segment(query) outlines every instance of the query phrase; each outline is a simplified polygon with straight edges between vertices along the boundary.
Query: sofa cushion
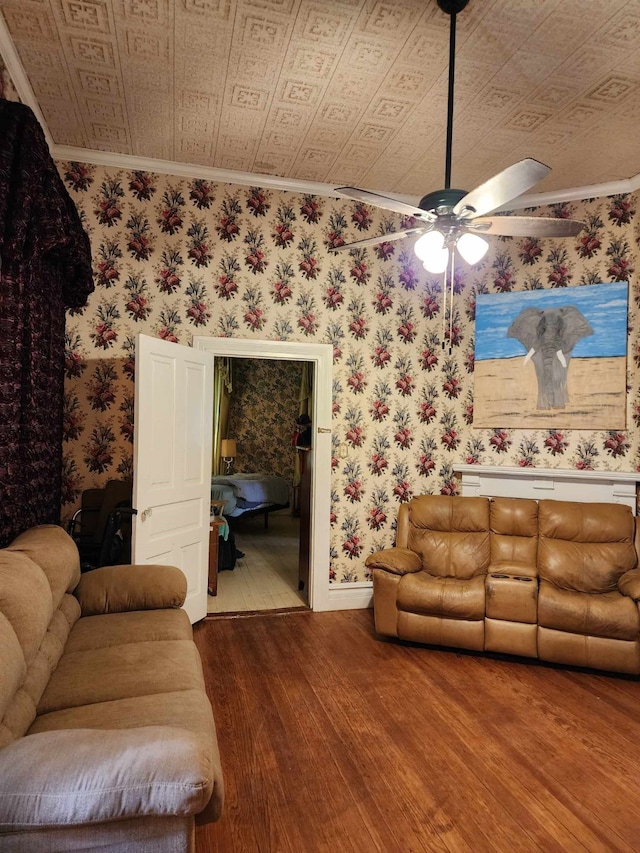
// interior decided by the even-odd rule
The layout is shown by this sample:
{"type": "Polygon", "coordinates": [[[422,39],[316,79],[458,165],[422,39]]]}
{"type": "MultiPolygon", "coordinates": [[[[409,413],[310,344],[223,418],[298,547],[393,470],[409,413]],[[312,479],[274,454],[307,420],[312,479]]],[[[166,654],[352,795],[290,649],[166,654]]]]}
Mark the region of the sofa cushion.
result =
{"type": "Polygon", "coordinates": [[[622,640],[637,640],[640,632],[640,617],[637,605],[629,598],[616,591],[597,594],[591,594],[563,589],[543,580],[540,584],[538,599],[538,624],[542,627],[580,634],[622,640]]]}
{"type": "Polygon", "coordinates": [[[496,534],[523,537],[536,537],[538,532],[538,502],[532,499],[518,498],[495,497],[490,499],[490,517],[491,531],[496,534]]]}
{"type": "Polygon", "coordinates": [[[489,501],[485,498],[460,498],[430,495],[413,498],[409,504],[409,526],[407,547],[419,555],[424,569],[433,575],[463,579],[486,573],[490,558],[489,521],[489,501]]]}
{"type": "Polygon", "coordinates": [[[104,615],[83,617],[76,622],[65,647],[66,653],[83,651],[131,643],[161,640],[191,640],[193,636],[192,627],[184,610],[165,609],[161,610],[138,611],[134,613],[116,613],[104,615]]]}
{"type": "Polygon", "coordinates": [[[26,671],[24,679],[12,698],[2,721],[3,728],[10,732],[13,738],[23,736],[35,718],[37,705],[63,652],[71,626],[78,617],[78,605],[75,599],[67,594],[54,614],[37,654],[26,671]]]}
{"type": "Polygon", "coordinates": [[[160,640],[152,642],[138,642],[63,654],[38,705],[38,713],[46,713],[58,709],[142,695],[155,694],[204,686],[200,659],[196,648],[191,640],[160,640]]]}
{"type": "Polygon", "coordinates": [[[80,578],[80,567],[78,551],[73,539],[58,525],[41,525],[29,529],[14,539],[5,551],[22,553],[39,566],[47,578],[51,591],[54,610],[59,606],[65,592],[71,592],[76,586],[80,578]]]}
{"type": "Polygon", "coordinates": [[[536,500],[498,497],[490,501],[491,549],[491,566],[499,563],[528,568],[527,574],[534,575],[538,572],[536,565],[538,533],[538,506],[536,500]]]}
{"type": "Polygon", "coordinates": [[[200,746],[211,758],[214,768],[215,787],[212,799],[200,819],[215,820],[220,816],[223,799],[222,772],[211,705],[202,686],[185,689],[177,689],[158,694],[141,695],[120,699],[67,708],[37,716],[27,735],[60,730],[115,730],[154,726],[159,726],[184,729],[195,735],[200,746]]]}
{"type": "Polygon", "coordinates": [[[0,830],[85,824],[146,815],[193,815],[203,810],[209,801],[216,779],[216,768],[209,751],[203,749],[195,734],[179,728],[145,726],[135,729],[108,731],[83,731],[81,737],[73,730],[51,731],[20,739],[0,752],[0,830]]]}
{"type": "Polygon", "coordinates": [[[629,507],[616,504],[583,503],[543,500],[539,504],[539,525],[538,568],[540,577],[553,583],[559,588],[589,593],[602,593],[616,590],[619,577],[626,571],[635,567],[637,559],[634,543],[634,519],[629,507]]]}
{"type": "Polygon", "coordinates": [[[51,590],[46,577],[41,568],[22,553],[11,553],[5,549],[0,551],[0,610],[12,624],[21,646],[28,667],[35,656],[46,633],[53,611],[51,590]]]}
{"type": "Polygon", "coordinates": [[[0,718],[3,722],[0,726],[0,746],[13,739],[13,734],[5,731],[4,717],[26,675],[27,670],[23,652],[14,629],[8,619],[0,612],[0,646],[2,653],[0,657],[0,718]]]}
{"type": "Polygon", "coordinates": [[[26,732],[36,715],[36,707],[60,658],[71,627],[79,615],[78,603],[65,589],[75,578],[75,573],[62,565],[62,557],[66,552],[66,543],[70,542],[75,551],[75,546],[63,530],[53,525],[33,529],[21,535],[7,548],[0,551],[0,610],[3,620],[3,657],[7,656],[0,684],[0,745],[5,745],[26,732]],[[16,679],[19,670],[20,678],[16,679]]]}
{"type": "Polygon", "coordinates": [[[477,620],[485,618],[485,580],[483,575],[468,579],[444,578],[431,575],[424,571],[414,574],[409,574],[402,577],[398,586],[397,606],[399,610],[416,613],[458,619],[477,620]]]}
{"type": "Polygon", "coordinates": [[[63,729],[122,729],[146,726],[160,726],[183,727],[195,732],[204,738],[209,736],[213,722],[211,706],[201,687],[164,692],[160,698],[157,693],[72,707],[40,715],[35,720],[28,732],[28,736],[41,732],[63,729]]]}

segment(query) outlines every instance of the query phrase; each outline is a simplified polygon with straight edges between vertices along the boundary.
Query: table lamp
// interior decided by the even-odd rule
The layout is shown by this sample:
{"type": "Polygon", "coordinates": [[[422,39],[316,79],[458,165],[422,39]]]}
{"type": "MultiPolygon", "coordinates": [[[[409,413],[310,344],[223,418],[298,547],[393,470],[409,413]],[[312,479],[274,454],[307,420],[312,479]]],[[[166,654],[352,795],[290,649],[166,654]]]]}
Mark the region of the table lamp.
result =
{"type": "Polygon", "coordinates": [[[236,440],[232,439],[223,439],[221,442],[221,457],[226,466],[226,474],[229,475],[231,471],[232,464],[237,454],[236,440]]]}

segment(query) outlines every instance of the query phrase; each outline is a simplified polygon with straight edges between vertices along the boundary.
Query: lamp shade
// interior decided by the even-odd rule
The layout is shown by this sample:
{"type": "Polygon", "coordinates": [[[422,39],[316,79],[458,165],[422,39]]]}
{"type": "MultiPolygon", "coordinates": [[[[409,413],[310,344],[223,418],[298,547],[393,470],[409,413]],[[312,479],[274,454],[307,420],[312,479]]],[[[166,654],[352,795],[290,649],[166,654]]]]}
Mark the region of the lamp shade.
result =
{"type": "Polygon", "coordinates": [[[221,442],[221,446],[220,450],[222,458],[235,458],[237,454],[236,440],[232,439],[223,439],[221,442]]]}
{"type": "Polygon", "coordinates": [[[432,230],[421,236],[416,242],[414,246],[414,251],[417,256],[423,263],[424,268],[429,272],[433,274],[441,273],[446,269],[449,257],[449,251],[444,245],[444,235],[440,232],[436,230],[432,230]]]}
{"type": "Polygon", "coordinates": [[[456,247],[462,257],[468,264],[473,265],[479,262],[484,256],[488,249],[488,242],[478,235],[467,232],[461,235],[457,240],[456,247]]]}

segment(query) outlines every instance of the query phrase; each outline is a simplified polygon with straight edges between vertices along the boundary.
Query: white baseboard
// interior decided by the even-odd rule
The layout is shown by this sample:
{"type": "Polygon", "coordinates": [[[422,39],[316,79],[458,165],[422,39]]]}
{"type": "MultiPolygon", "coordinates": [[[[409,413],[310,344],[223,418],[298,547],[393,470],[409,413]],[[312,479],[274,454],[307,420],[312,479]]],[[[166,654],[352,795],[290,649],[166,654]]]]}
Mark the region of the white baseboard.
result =
{"type": "Polygon", "coordinates": [[[362,583],[360,584],[338,584],[330,586],[328,595],[323,603],[325,606],[320,608],[327,611],[332,610],[365,609],[373,607],[373,588],[371,583],[362,583]]]}

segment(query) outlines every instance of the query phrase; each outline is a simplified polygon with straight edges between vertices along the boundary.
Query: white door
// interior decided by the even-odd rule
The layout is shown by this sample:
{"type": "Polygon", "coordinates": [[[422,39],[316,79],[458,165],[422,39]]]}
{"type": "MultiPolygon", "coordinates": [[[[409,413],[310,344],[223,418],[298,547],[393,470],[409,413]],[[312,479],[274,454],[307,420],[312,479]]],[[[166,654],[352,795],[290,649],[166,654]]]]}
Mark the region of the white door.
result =
{"type": "Polygon", "coordinates": [[[133,498],[138,512],[133,527],[133,562],[139,564],[168,564],[177,566],[186,574],[188,590],[184,607],[192,623],[206,617],[207,603],[212,421],[213,415],[213,356],[209,353],[140,334],[136,345],[134,467],[133,498]]]}

